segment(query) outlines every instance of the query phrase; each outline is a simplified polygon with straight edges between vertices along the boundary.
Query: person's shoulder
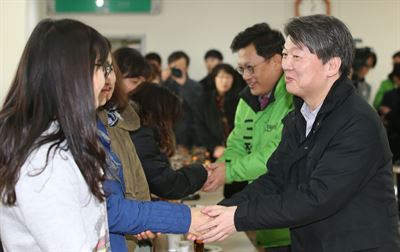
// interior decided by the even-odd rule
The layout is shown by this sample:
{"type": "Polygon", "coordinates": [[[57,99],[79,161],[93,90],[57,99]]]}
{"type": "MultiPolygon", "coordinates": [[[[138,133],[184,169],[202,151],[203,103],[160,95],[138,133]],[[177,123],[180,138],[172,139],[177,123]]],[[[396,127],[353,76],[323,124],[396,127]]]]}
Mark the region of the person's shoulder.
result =
{"type": "Polygon", "coordinates": [[[245,98],[241,97],[240,97],[238,102],[237,109],[235,110],[239,111],[237,110],[241,110],[245,109],[246,110],[251,109],[250,105],[247,103],[245,98]]]}
{"type": "Polygon", "coordinates": [[[129,102],[127,106],[125,108],[120,114],[121,115],[121,119],[118,123],[117,125],[123,129],[127,130],[128,131],[133,131],[139,128],[140,126],[140,118],[134,107],[136,105],[131,102],[129,102]]]}
{"type": "Polygon", "coordinates": [[[190,78],[188,78],[186,84],[191,87],[199,90],[202,90],[202,84],[201,84],[195,80],[194,80],[190,78]]]}
{"type": "Polygon", "coordinates": [[[212,102],[216,97],[216,93],[211,90],[206,89],[205,91],[204,88],[200,95],[198,100],[196,101],[199,103],[207,105],[208,104],[212,102]]]}
{"type": "Polygon", "coordinates": [[[360,128],[367,129],[371,127],[375,128],[381,126],[381,121],[375,109],[362,97],[356,94],[351,94],[350,98],[341,111],[341,116],[346,119],[351,123],[349,124],[359,125],[360,128]]]}
{"type": "Polygon", "coordinates": [[[152,127],[144,125],[140,125],[142,126],[138,129],[132,132],[133,136],[133,140],[134,139],[138,137],[142,138],[149,137],[154,137],[154,132],[152,127]]]}
{"type": "Polygon", "coordinates": [[[161,83],[161,86],[163,86],[169,89],[172,89],[176,87],[179,87],[179,84],[171,78],[169,78],[167,79],[161,83]]]}
{"type": "Polygon", "coordinates": [[[400,94],[399,89],[391,89],[393,90],[386,91],[383,95],[382,100],[380,105],[382,106],[386,106],[390,107],[397,106],[397,105],[400,100],[400,94]]]}
{"type": "Polygon", "coordinates": [[[393,84],[393,82],[391,80],[387,78],[388,79],[383,79],[385,80],[381,81],[381,86],[392,86],[393,84]]]}
{"type": "Polygon", "coordinates": [[[200,82],[197,81],[188,77],[187,80],[187,82],[193,85],[196,85],[201,86],[200,82]]]}
{"type": "Polygon", "coordinates": [[[397,89],[394,89],[390,90],[386,92],[385,93],[384,95],[388,97],[395,97],[399,96],[399,90],[397,89]]]}
{"type": "MultiPolygon", "coordinates": [[[[21,170],[31,171],[41,167],[47,166],[51,165],[56,167],[58,166],[53,164],[57,163],[61,166],[65,164],[69,166],[69,165],[73,164],[76,166],[73,156],[68,146],[67,140],[63,140],[61,143],[59,140],[55,140],[43,144],[32,150],[28,156],[21,170]]],[[[54,121],[56,122],[52,122],[48,129],[44,131],[41,135],[41,137],[45,137],[56,132],[60,129],[58,122],[54,121]]]]}
{"type": "Polygon", "coordinates": [[[55,181],[59,181],[59,183],[78,183],[81,179],[82,176],[78,167],[71,153],[68,149],[65,141],[58,146],[54,146],[55,142],[46,143],[34,150],[29,156],[21,168],[20,178],[18,184],[29,184],[32,190],[38,189],[39,190],[43,188],[47,182],[51,180],[55,181]]]}

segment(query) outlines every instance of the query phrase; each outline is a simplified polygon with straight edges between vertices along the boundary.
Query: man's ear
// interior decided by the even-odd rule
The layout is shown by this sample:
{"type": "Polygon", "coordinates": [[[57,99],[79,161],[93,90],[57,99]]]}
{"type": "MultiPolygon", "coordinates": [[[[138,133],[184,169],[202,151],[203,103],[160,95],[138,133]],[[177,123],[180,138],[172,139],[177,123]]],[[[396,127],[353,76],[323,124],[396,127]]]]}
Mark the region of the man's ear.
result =
{"type": "Polygon", "coordinates": [[[328,72],[328,77],[331,77],[335,75],[340,75],[340,68],[342,63],[340,58],[338,57],[333,57],[325,64],[327,64],[328,72]]]}
{"type": "Polygon", "coordinates": [[[272,62],[280,67],[281,67],[282,61],[282,55],[278,54],[275,54],[275,55],[271,57],[272,62]]]}

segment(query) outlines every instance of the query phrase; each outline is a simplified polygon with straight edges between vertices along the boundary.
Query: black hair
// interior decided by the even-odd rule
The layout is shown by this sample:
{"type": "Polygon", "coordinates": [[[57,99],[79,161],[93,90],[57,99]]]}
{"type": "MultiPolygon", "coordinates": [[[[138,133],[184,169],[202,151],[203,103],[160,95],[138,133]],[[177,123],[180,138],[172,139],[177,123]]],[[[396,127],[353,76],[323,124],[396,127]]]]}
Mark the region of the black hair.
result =
{"type": "Polygon", "coordinates": [[[142,76],[146,80],[150,77],[151,73],[151,69],[149,64],[139,51],[133,48],[122,47],[114,51],[113,55],[118,67],[121,74],[122,78],[133,78],[142,76]]]}
{"type": "Polygon", "coordinates": [[[162,60],[160,55],[158,53],[154,52],[149,52],[151,53],[147,53],[145,56],[145,59],[149,61],[154,61],[158,62],[159,66],[160,65],[162,64],[162,60]]]}
{"type": "Polygon", "coordinates": [[[394,53],[392,57],[392,59],[395,59],[396,57],[400,57],[400,51],[398,51],[394,53]]]}
{"type": "Polygon", "coordinates": [[[186,64],[188,67],[190,63],[190,59],[188,55],[183,51],[176,51],[172,53],[168,56],[168,64],[170,64],[182,58],[184,58],[186,60],[186,64]]]}
{"type": "Polygon", "coordinates": [[[394,81],[394,77],[398,77],[396,78],[400,79],[400,63],[395,63],[397,64],[394,64],[392,72],[388,75],[388,77],[393,83],[394,81]]]}
{"type": "MultiPolygon", "coordinates": [[[[230,90],[226,93],[227,96],[234,95],[238,94],[245,85],[246,85],[241,75],[229,64],[223,63],[221,63],[216,66],[213,69],[210,76],[211,76],[211,89],[209,90],[216,90],[215,79],[218,74],[222,71],[223,71],[229,74],[233,77],[233,84],[230,90]]],[[[207,89],[204,90],[207,91],[207,89]]]]}
{"type": "Polygon", "coordinates": [[[182,115],[182,105],[180,99],[167,88],[153,83],[144,83],[139,86],[131,96],[131,100],[137,104],[139,109],[138,113],[142,124],[153,128],[157,142],[158,142],[162,151],[169,157],[175,153],[175,136],[173,131],[174,123],[180,119],[182,115]]]}
{"type": "Polygon", "coordinates": [[[369,47],[365,47],[361,48],[356,48],[355,50],[355,54],[352,66],[353,68],[354,73],[357,73],[362,67],[367,66],[368,59],[371,58],[372,58],[372,68],[375,67],[375,66],[377,62],[377,57],[374,51],[369,47]]]}
{"type": "Polygon", "coordinates": [[[271,29],[267,23],[259,23],[247,28],[243,31],[236,35],[232,42],[230,47],[232,52],[236,52],[241,49],[253,44],[255,47],[257,54],[267,59],[268,59],[277,54],[281,55],[282,53],[283,46],[285,42],[284,38],[281,32],[271,29]]]}
{"type": "Polygon", "coordinates": [[[207,51],[204,56],[204,60],[208,59],[209,58],[215,58],[221,61],[223,61],[223,56],[221,52],[215,49],[211,49],[207,51]]]}

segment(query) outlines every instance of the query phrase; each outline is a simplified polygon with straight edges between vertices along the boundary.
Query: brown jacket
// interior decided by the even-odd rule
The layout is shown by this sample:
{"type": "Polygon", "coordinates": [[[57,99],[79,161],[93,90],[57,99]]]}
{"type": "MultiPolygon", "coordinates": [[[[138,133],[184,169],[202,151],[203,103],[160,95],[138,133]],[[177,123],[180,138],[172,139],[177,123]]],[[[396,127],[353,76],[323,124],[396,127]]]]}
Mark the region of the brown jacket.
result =
{"type": "MultiPolygon", "coordinates": [[[[111,148],[121,161],[123,168],[124,180],[126,192],[124,196],[128,199],[143,200],[150,201],[150,196],[149,187],[140,161],[137,155],[135,147],[131,140],[129,133],[131,131],[137,130],[140,126],[140,119],[130,103],[125,109],[125,110],[120,113],[121,117],[116,125],[113,127],[108,126],[107,119],[107,114],[105,110],[103,110],[98,113],[99,117],[106,127],[111,141],[111,148]]],[[[131,236],[126,236],[129,251],[134,251],[136,240],[131,236]]]]}

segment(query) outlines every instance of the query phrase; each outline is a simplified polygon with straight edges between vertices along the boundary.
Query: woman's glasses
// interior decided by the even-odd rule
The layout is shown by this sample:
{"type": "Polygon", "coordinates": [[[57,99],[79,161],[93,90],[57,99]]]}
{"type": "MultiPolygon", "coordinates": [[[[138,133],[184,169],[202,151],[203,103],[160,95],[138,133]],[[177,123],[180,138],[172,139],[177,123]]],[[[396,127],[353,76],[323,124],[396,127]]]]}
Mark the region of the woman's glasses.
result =
{"type": "Polygon", "coordinates": [[[109,62],[105,62],[102,64],[94,64],[96,65],[94,66],[103,67],[103,70],[105,79],[107,79],[110,74],[113,70],[113,68],[112,64],[108,63],[109,62]]]}

